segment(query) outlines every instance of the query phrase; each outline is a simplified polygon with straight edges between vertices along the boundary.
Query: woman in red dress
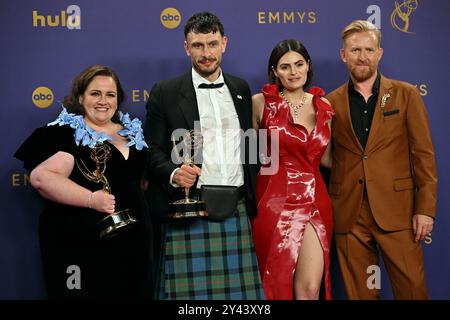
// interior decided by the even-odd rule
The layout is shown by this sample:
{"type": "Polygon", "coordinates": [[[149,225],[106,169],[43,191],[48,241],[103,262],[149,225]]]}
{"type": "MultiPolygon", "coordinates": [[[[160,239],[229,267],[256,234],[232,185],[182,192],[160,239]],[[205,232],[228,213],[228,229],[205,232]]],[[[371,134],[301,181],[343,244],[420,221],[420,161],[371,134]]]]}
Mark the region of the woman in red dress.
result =
{"type": "Polygon", "coordinates": [[[265,294],[267,299],[318,299],[322,282],[324,298],[331,299],[329,267],[329,253],[332,231],[332,212],[330,199],[318,165],[331,166],[330,145],[330,124],[334,111],[327,100],[321,97],[325,93],[319,88],[310,88],[309,93],[305,91],[313,76],[311,59],[303,44],[296,40],[284,40],[273,49],[269,60],[268,69],[270,83],[265,85],[260,93],[253,97],[254,128],[267,130],[267,150],[276,150],[268,153],[270,161],[262,166],[257,178],[257,192],[258,214],[253,223],[253,231],[255,246],[265,294]]]}

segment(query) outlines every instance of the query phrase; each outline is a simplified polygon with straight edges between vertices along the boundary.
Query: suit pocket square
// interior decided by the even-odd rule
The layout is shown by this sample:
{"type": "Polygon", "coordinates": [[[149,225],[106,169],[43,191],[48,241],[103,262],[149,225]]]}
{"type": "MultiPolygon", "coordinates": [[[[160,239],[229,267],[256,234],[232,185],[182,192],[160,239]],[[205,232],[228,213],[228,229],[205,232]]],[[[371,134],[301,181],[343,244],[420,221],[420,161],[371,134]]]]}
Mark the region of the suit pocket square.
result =
{"type": "Polygon", "coordinates": [[[389,116],[399,113],[400,111],[399,109],[395,109],[393,110],[392,110],[384,112],[383,113],[384,116],[389,116]]]}

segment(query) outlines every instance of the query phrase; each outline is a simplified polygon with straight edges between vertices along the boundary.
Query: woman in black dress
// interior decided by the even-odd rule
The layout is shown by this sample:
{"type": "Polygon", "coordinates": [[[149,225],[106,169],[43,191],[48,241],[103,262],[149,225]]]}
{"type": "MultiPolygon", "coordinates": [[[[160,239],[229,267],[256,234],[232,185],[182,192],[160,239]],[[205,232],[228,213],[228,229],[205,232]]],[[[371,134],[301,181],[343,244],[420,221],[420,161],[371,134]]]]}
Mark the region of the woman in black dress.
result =
{"type": "Polygon", "coordinates": [[[85,70],[74,79],[71,95],[65,98],[63,110],[56,120],[36,130],[15,153],[15,157],[23,161],[25,168],[31,170],[30,183],[48,201],[38,223],[44,275],[49,298],[151,298],[153,294],[152,271],[152,229],[147,205],[140,187],[140,181],[145,169],[147,145],[144,140],[140,121],[118,111],[124,99],[124,92],[117,76],[113,70],[105,66],[95,65],[85,70]],[[136,222],[114,232],[110,236],[102,237],[98,222],[112,214],[126,209],[136,222]],[[107,159],[102,163],[100,153],[93,157],[92,151],[100,146],[106,147],[107,159]],[[107,179],[96,180],[91,177],[99,174],[107,179]],[[104,191],[109,183],[110,193],[104,191]],[[95,173],[97,161],[99,171],[95,173]]]}

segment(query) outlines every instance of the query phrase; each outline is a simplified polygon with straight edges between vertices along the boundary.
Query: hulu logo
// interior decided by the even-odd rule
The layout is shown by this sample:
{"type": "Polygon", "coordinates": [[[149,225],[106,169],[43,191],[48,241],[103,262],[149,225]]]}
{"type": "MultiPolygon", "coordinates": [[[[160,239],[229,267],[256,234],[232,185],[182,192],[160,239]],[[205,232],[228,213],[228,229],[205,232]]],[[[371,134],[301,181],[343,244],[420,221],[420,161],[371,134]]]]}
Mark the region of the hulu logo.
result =
{"type": "Polygon", "coordinates": [[[44,16],[39,14],[37,10],[33,10],[33,27],[66,27],[70,30],[77,29],[81,29],[81,8],[77,5],[69,5],[65,11],[62,10],[59,15],[54,16],[50,15],[44,16]]]}

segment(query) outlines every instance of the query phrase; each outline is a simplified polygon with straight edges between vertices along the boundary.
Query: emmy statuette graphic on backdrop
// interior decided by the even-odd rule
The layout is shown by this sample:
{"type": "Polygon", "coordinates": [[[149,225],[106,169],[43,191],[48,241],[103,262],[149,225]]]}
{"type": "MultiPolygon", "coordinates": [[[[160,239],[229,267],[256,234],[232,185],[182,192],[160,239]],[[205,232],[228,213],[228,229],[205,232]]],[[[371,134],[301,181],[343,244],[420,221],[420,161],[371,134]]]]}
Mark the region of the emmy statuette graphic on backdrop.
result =
{"type": "Polygon", "coordinates": [[[400,4],[395,0],[395,8],[391,15],[391,23],[394,28],[404,33],[413,34],[414,32],[409,32],[410,20],[410,16],[418,7],[418,0],[405,0],[400,4]]]}
{"type": "MultiPolygon", "coordinates": [[[[206,209],[206,202],[189,198],[189,191],[190,187],[184,187],[184,198],[169,204],[169,217],[174,219],[204,217],[208,216],[206,209]]],[[[172,140],[174,147],[174,151],[180,163],[191,166],[194,166],[194,160],[201,149],[203,141],[201,134],[202,133],[192,130],[183,135],[181,143],[182,149],[182,155],[178,152],[175,139],[172,136],[172,140]]]]}
{"type": "MultiPolygon", "coordinates": [[[[83,161],[77,159],[76,162],[78,168],[85,178],[96,183],[103,183],[103,191],[111,194],[111,187],[105,175],[106,165],[111,156],[111,149],[107,144],[97,143],[91,151],[90,156],[95,164],[95,170],[91,172],[83,161]]],[[[100,238],[106,238],[114,236],[128,228],[138,220],[131,217],[129,208],[114,213],[107,216],[98,222],[97,226],[100,231],[100,238]]]]}

